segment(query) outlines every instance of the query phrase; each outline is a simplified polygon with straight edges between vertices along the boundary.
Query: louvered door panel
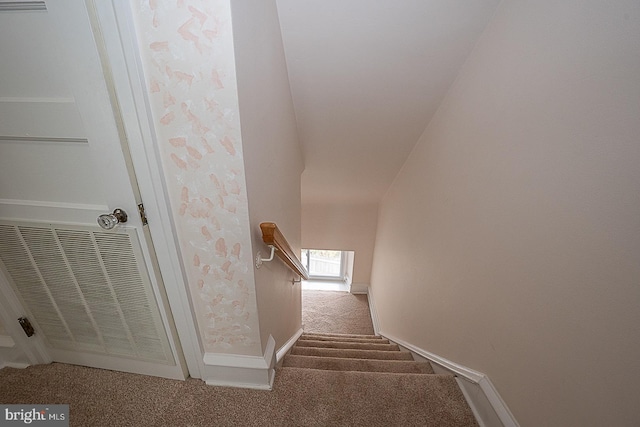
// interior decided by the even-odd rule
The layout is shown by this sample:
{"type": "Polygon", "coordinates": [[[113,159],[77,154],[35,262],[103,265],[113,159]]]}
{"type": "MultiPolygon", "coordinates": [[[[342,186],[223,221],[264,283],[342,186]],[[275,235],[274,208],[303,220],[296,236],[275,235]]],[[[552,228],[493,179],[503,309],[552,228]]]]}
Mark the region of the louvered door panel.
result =
{"type": "Polygon", "coordinates": [[[147,273],[142,263],[140,247],[134,231],[121,227],[117,232],[105,231],[95,227],[6,222],[0,223],[0,261],[12,284],[50,346],[57,349],[83,351],[165,363],[174,363],[147,273]]]}
{"type": "Polygon", "coordinates": [[[40,325],[42,332],[51,343],[59,343],[58,348],[63,347],[63,343],[68,343],[71,339],[67,329],[52,300],[41,278],[33,267],[33,262],[30,255],[25,248],[20,235],[16,227],[8,225],[0,224],[0,258],[9,276],[15,283],[20,283],[20,293],[23,301],[28,302],[30,312],[39,313],[40,325]]]}
{"type": "Polygon", "coordinates": [[[120,355],[131,356],[135,354],[131,341],[127,323],[123,321],[123,317],[120,313],[118,302],[107,274],[104,273],[104,267],[99,253],[96,249],[96,245],[93,234],[80,231],[64,230],[58,230],[57,232],[70,266],[76,277],[87,304],[97,324],[105,346],[111,353],[120,355]]]}
{"type": "Polygon", "coordinates": [[[58,343],[58,346],[68,347],[86,350],[100,350],[100,343],[96,332],[91,324],[91,320],[82,299],[81,294],[75,285],[75,281],[64,260],[64,254],[60,249],[53,229],[48,229],[32,227],[18,227],[19,231],[33,260],[33,265],[48,289],[57,309],[56,313],[63,317],[72,339],[66,343],[58,343]]]}

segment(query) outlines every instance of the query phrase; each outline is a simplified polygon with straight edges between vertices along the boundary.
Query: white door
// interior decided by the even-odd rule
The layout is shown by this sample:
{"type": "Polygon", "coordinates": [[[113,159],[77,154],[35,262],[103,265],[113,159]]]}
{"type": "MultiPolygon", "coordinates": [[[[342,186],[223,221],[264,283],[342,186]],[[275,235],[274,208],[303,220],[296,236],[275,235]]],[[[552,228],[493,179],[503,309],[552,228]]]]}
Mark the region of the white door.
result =
{"type": "Polygon", "coordinates": [[[145,226],[138,211],[139,197],[118,115],[112,104],[104,68],[99,56],[100,36],[92,31],[90,15],[84,1],[66,0],[8,2],[0,0],[0,286],[19,301],[50,356],[55,361],[175,378],[185,378],[185,372],[160,279],[153,264],[153,250],[145,237],[145,226]],[[99,215],[113,212],[117,208],[127,213],[127,221],[110,230],[100,229],[96,220],[99,215]]]}

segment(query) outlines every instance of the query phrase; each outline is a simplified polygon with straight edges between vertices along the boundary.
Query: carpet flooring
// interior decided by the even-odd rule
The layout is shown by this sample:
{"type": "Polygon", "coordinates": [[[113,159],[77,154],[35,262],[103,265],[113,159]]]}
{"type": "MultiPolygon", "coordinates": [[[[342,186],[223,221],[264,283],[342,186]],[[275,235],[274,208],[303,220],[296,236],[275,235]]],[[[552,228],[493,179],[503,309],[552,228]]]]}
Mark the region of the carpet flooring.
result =
{"type": "Polygon", "coordinates": [[[315,291],[305,289],[302,294],[302,321],[305,332],[335,333],[350,334],[374,334],[373,326],[370,315],[368,300],[366,295],[354,295],[347,292],[315,291]]]}
{"type": "Polygon", "coordinates": [[[267,391],[208,386],[200,380],[179,381],[56,363],[34,366],[22,370],[9,368],[0,369],[0,403],[70,404],[70,426],[272,426],[420,426],[455,427],[478,426],[452,375],[435,375],[428,364],[415,362],[393,344],[380,337],[356,335],[373,333],[365,296],[309,295],[304,291],[305,330],[313,329],[302,337],[277,370],[273,390],[267,391]],[[330,315],[332,307],[314,308],[309,316],[309,303],[317,296],[316,302],[331,300],[335,297],[337,307],[350,313],[330,315]],[[330,331],[317,330],[330,324],[330,331]],[[371,332],[359,332],[369,327],[371,332]]]}
{"type": "Polygon", "coordinates": [[[366,335],[327,335],[323,341],[318,334],[303,334],[290,353],[284,357],[280,375],[294,378],[307,385],[309,392],[305,400],[312,398],[317,402],[327,401],[328,395],[337,401],[330,401],[331,405],[325,409],[322,417],[326,425],[387,425],[410,426],[478,426],[453,375],[435,375],[429,363],[414,361],[412,355],[380,336],[366,335]],[[347,396],[346,406],[342,396],[347,396]],[[310,354],[309,349],[318,351],[310,354]]]}

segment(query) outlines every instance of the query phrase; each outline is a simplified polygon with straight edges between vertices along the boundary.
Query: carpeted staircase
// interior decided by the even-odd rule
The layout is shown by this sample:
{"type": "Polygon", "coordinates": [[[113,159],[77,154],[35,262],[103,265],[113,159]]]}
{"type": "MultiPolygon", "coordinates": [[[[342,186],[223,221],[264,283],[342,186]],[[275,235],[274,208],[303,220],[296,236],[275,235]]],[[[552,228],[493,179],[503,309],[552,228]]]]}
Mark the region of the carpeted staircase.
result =
{"type": "Polygon", "coordinates": [[[384,425],[458,427],[478,425],[453,376],[435,374],[429,363],[414,361],[411,353],[400,349],[397,345],[379,336],[370,335],[304,333],[284,359],[276,377],[298,382],[305,391],[305,398],[299,402],[302,408],[322,420],[319,425],[362,425],[371,426],[384,425]]]}

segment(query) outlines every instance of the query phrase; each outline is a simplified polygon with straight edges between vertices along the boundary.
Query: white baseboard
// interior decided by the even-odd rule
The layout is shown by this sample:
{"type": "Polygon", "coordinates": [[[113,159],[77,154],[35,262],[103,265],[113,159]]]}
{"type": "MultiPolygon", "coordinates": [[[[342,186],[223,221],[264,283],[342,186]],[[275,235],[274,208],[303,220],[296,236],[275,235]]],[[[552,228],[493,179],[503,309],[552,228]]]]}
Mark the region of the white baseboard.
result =
{"type": "Polygon", "coordinates": [[[212,353],[205,353],[203,358],[204,364],[204,370],[202,378],[208,385],[224,386],[268,390],[272,390],[275,372],[275,342],[274,337],[270,336],[263,356],[252,356],[232,354],[212,353]]]}
{"type": "Polygon", "coordinates": [[[32,365],[26,363],[6,362],[1,364],[0,365],[0,369],[7,367],[11,368],[20,369],[24,369],[32,365]]]}
{"type": "Polygon", "coordinates": [[[52,361],[101,369],[105,369],[173,379],[178,380],[186,380],[186,374],[180,366],[174,363],[150,363],[144,360],[136,360],[105,354],[90,353],[73,350],[67,350],[50,348],[48,351],[52,361]]]}
{"type": "Polygon", "coordinates": [[[350,286],[350,293],[353,294],[367,294],[368,292],[369,284],[363,283],[352,283],[350,286]]]}
{"type": "MultiPolygon", "coordinates": [[[[415,346],[405,341],[380,331],[380,335],[396,343],[423,358],[429,360],[432,364],[436,373],[450,373],[456,375],[457,381],[479,424],[483,427],[519,427],[518,423],[488,377],[483,373],[476,371],[415,346]]],[[[369,303],[371,307],[371,294],[369,303]]]]}
{"type": "Polygon", "coordinates": [[[368,296],[368,300],[370,311],[370,313],[373,325],[375,335],[380,335],[380,327],[375,302],[373,298],[373,294],[369,286],[367,292],[368,296]]]}
{"type": "Polygon", "coordinates": [[[0,347],[5,347],[10,348],[15,346],[15,343],[12,337],[8,335],[0,335],[0,347]]]}
{"type": "Polygon", "coordinates": [[[303,329],[301,328],[276,352],[276,363],[279,363],[280,361],[287,353],[303,333],[303,329]]]}

